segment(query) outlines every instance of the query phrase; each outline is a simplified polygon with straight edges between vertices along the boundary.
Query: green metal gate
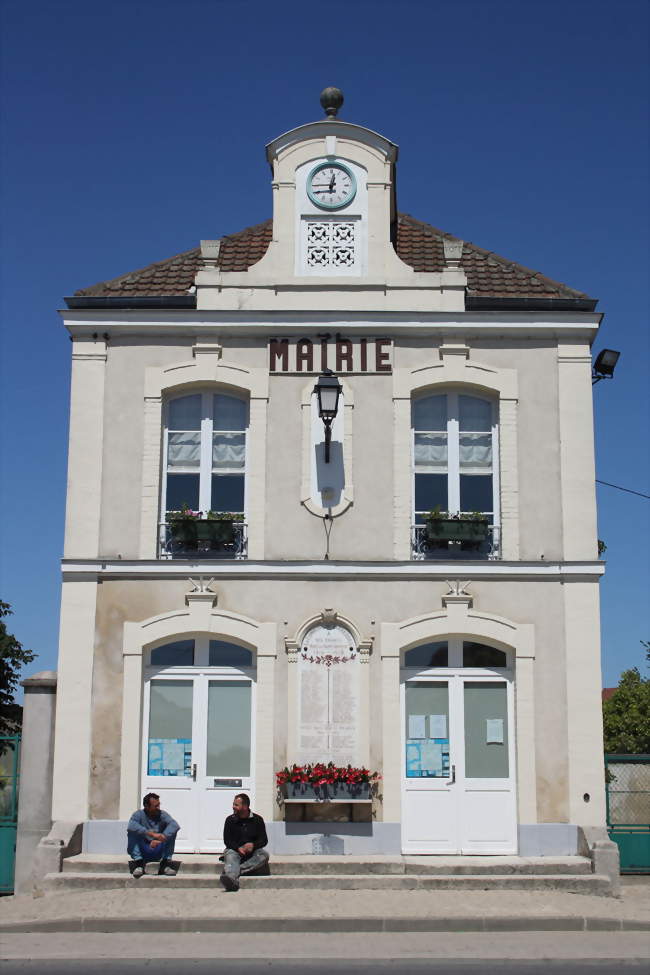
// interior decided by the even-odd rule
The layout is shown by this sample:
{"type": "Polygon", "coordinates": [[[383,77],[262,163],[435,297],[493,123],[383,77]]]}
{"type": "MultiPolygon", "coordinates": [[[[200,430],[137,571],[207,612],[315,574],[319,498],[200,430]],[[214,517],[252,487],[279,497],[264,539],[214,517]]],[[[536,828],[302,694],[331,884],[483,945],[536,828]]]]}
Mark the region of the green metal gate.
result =
{"type": "Polygon", "coordinates": [[[0,893],[13,893],[17,824],[17,818],[21,735],[0,737],[0,893]]]}
{"type": "Polygon", "coordinates": [[[605,754],[605,760],[608,832],[610,837],[619,847],[621,873],[650,873],[650,754],[629,755],[605,754]]]}

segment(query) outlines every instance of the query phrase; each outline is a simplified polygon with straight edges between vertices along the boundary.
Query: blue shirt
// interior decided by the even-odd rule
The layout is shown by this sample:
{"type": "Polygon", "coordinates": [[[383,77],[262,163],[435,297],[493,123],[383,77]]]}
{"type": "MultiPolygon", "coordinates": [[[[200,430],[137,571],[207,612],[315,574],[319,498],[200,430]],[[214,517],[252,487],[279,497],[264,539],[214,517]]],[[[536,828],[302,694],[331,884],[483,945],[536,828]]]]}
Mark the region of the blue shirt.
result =
{"type": "Polygon", "coordinates": [[[168,813],[161,809],[155,819],[148,816],[144,809],[140,809],[133,813],[130,819],[126,831],[135,833],[144,837],[150,831],[160,833],[169,838],[175,835],[180,829],[179,825],[168,813]]]}

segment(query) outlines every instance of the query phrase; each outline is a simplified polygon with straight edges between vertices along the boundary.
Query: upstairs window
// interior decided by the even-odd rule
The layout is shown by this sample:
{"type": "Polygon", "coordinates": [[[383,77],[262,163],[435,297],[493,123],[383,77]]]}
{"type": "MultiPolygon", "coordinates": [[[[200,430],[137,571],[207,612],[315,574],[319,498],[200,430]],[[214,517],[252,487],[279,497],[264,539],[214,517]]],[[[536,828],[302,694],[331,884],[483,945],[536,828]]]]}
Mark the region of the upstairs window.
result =
{"type": "Polygon", "coordinates": [[[453,514],[479,512],[493,521],[498,510],[494,461],[496,454],[496,424],[493,404],[488,400],[454,391],[419,397],[412,404],[413,458],[413,506],[416,525],[422,523],[425,514],[438,506],[441,511],[453,514]]]}
{"type": "Polygon", "coordinates": [[[191,510],[245,513],[246,440],[248,424],[248,404],[246,400],[227,394],[203,392],[171,399],[167,404],[164,440],[164,453],[166,468],[164,483],[163,512],[181,510],[185,504],[191,510]]]}

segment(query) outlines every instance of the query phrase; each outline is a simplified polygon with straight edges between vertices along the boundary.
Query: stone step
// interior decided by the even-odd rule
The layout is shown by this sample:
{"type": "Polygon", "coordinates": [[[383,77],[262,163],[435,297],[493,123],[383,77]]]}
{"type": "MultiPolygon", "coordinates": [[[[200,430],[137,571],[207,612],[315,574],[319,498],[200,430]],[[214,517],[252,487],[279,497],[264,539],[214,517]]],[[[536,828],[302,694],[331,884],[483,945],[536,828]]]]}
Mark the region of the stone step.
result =
{"type": "MultiPolygon", "coordinates": [[[[446,856],[359,857],[351,856],[274,856],[271,860],[271,871],[274,876],[290,876],[367,875],[483,875],[492,876],[515,875],[586,875],[592,872],[591,861],[585,857],[552,857],[446,856]]],[[[127,858],[113,855],[82,854],[63,860],[63,873],[122,873],[126,868],[127,858]]],[[[221,871],[222,867],[217,854],[181,854],[173,859],[180,864],[179,877],[189,872],[193,875],[206,874],[213,876],[221,871]]],[[[154,873],[158,865],[151,864],[149,868],[154,873]]]]}
{"type": "MultiPolygon", "coordinates": [[[[257,889],[420,890],[439,890],[443,889],[528,891],[535,890],[558,890],[575,893],[605,895],[610,893],[609,877],[593,874],[457,874],[338,874],[310,875],[306,874],[282,875],[275,873],[269,876],[242,877],[242,889],[257,889]]],[[[91,872],[65,872],[46,875],[44,885],[48,892],[82,890],[133,889],[135,885],[147,888],[155,888],[165,885],[180,889],[187,888],[221,889],[216,874],[181,872],[174,878],[147,874],[137,880],[131,877],[124,865],[121,871],[91,872]]]]}

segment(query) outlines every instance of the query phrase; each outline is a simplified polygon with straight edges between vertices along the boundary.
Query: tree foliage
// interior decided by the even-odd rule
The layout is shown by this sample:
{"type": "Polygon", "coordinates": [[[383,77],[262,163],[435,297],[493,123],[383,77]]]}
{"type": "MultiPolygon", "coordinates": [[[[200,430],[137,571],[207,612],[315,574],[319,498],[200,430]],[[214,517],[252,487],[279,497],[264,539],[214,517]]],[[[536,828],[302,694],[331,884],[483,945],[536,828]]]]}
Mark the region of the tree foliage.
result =
{"type": "MultiPolygon", "coordinates": [[[[650,679],[642,677],[637,667],[622,672],[616,692],[603,703],[604,747],[606,753],[635,754],[650,753],[650,679]]],[[[647,658],[650,662],[650,643],[641,640],[647,658]]]]}
{"type": "Polygon", "coordinates": [[[3,618],[10,615],[12,611],[9,604],[0,601],[0,736],[13,734],[20,725],[22,710],[14,700],[14,695],[18,682],[22,666],[30,663],[34,660],[36,655],[30,650],[25,650],[13,634],[9,633],[3,618]]]}

